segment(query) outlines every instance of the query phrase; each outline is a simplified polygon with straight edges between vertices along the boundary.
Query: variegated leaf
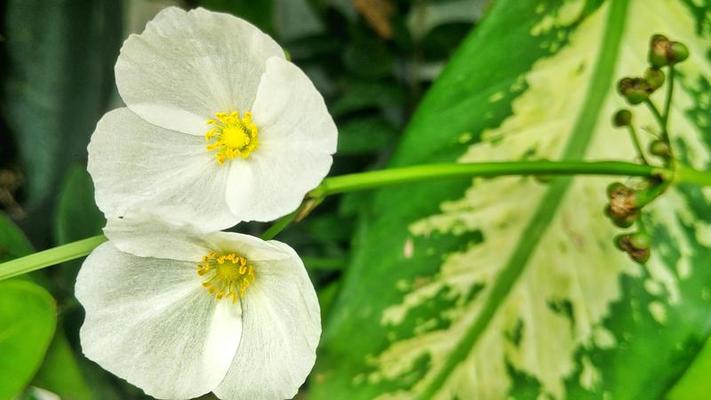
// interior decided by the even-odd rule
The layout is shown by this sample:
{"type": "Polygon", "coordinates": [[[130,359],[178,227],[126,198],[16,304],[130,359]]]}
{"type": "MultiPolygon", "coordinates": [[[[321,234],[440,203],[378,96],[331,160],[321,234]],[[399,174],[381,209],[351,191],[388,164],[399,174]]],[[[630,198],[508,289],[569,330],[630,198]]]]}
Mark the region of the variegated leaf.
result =
{"type": "MultiPolygon", "coordinates": [[[[645,223],[653,235],[653,256],[645,266],[636,265],[614,247],[611,240],[619,231],[603,216],[607,178],[561,178],[545,183],[527,176],[506,178],[442,181],[385,189],[376,193],[362,214],[355,255],[338,299],[331,312],[317,371],[312,379],[311,398],[382,399],[647,399],[663,397],[683,373],[711,331],[711,191],[687,185],[674,187],[651,207],[645,223]]],[[[711,2],[700,0],[578,0],[562,1],[498,0],[480,26],[466,40],[420,106],[391,164],[397,166],[434,162],[536,159],[614,159],[634,161],[635,154],[626,132],[613,129],[609,117],[624,103],[614,92],[617,78],[641,74],[645,67],[649,36],[659,32],[689,45],[692,55],[681,67],[671,120],[675,149],[680,159],[698,169],[711,167],[711,84],[711,2]]],[[[642,107],[635,109],[635,121],[644,131],[657,131],[651,113],[642,107]]],[[[662,93],[652,97],[662,103],[662,93]]]]}

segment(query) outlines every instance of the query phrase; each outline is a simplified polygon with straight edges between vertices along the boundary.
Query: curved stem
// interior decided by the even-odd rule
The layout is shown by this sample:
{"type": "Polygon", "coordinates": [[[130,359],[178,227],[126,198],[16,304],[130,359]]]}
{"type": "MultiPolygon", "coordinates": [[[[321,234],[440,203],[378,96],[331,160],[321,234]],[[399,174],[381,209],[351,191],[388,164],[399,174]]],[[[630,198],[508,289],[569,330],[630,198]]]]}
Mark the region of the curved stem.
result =
{"type": "Polygon", "coordinates": [[[648,165],[649,163],[645,156],[636,130],[634,126],[630,124],[629,126],[628,124],[628,130],[630,134],[634,147],[635,147],[640,158],[643,163],[648,165]]]}
{"type": "MultiPolygon", "coordinates": [[[[397,168],[345,175],[327,178],[316,188],[308,194],[305,204],[311,204],[281,218],[262,234],[263,239],[268,240],[274,237],[291,223],[307,214],[313,206],[329,195],[377,188],[397,184],[446,178],[544,175],[632,176],[671,179],[676,183],[684,182],[705,186],[711,186],[711,172],[699,171],[680,165],[676,167],[676,173],[669,169],[625,162],[609,161],[588,162],[582,161],[517,161],[450,164],[430,164],[397,168]]],[[[92,237],[46,250],[0,264],[0,280],[5,279],[85,256],[107,239],[102,235],[92,237]]]]}
{"type": "Polygon", "coordinates": [[[666,131],[666,124],[664,116],[660,112],[656,105],[649,99],[645,99],[645,103],[648,107],[657,121],[659,125],[662,129],[662,139],[668,143],[668,137],[666,131]]]}

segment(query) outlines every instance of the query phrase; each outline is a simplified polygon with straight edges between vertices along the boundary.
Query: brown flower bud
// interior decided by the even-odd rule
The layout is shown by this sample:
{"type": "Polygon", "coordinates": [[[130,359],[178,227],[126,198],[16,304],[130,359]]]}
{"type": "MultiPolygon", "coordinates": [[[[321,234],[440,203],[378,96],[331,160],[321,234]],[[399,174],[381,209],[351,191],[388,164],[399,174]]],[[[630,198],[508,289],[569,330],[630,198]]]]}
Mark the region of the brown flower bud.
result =
{"type": "Polygon", "coordinates": [[[631,259],[639,263],[645,263],[650,258],[651,252],[651,239],[645,232],[636,232],[632,234],[626,234],[620,235],[615,238],[615,243],[618,248],[628,254],[631,259]]]}
{"type": "Polygon", "coordinates": [[[655,90],[659,88],[664,84],[665,80],[665,76],[664,72],[659,69],[655,68],[648,68],[645,72],[644,77],[651,89],[655,90]]]}
{"type": "Polygon", "coordinates": [[[614,219],[618,219],[623,220],[637,213],[637,207],[636,192],[630,188],[618,182],[608,185],[609,211],[609,216],[614,219]]]}
{"type": "Polygon", "coordinates": [[[648,60],[651,66],[655,68],[660,68],[665,66],[669,64],[669,60],[668,56],[671,43],[665,35],[656,34],[651,37],[649,50],[648,55],[648,60]]]}

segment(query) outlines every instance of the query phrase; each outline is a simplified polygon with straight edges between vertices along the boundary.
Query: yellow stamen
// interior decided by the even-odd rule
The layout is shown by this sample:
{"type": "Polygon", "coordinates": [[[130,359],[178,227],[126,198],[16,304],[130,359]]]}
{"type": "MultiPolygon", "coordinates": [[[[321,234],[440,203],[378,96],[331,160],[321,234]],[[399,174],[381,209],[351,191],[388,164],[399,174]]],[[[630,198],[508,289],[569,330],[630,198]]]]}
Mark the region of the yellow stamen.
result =
{"type": "Polygon", "coordinates": [[[247,289],[256,278],[254,267],[250,264],[246,258],[235,253],[223,253],[211,252],[202,258],[202,261],[197,264],[197,274],[206,278],[202,284],[212,296],[213,294],[218,301],[224,298],[230,298],[234,304],[239,298],[243,297],[247,289]]]}
{"type": "Polygon", "coordinates": [[[242,118],[238,112],[220,112],[215,114],[216,118],[206,121],[207,125],[210,127],[205,134],[205,138],[208,143],[205,148],[210,152],[216,151],[215,156],[217,161],[221,166],[227,160],[231,160],[238,157],[242,158],[246,158],[258,147],[258,129],[252,120],[252,116],[251,112],[246,112],[242,118]]]}

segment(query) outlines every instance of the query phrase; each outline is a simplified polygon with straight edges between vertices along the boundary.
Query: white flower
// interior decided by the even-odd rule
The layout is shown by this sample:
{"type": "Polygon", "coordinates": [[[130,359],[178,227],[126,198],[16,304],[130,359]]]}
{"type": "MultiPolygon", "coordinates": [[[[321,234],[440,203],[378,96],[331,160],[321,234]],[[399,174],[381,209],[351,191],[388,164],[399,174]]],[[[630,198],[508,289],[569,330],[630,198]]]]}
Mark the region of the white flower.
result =
{"type": "Polygon", "coordinates": [[[242,221],[267,221],[275,219],[296,209],[308,191],[318,185],[327,174],[336,148],[337,130],[320,94],[302,71],[284,58],[284,51],[268,36],[246,21],[230,15],[197,9],[188,12],[175,8],[166,8],[148,23],[143,33],[131,36],[125,41],[115,67],[117,87],[127,107],[108,112],[99,122],[90,142],[88,169],[95,181],[97,206],[110,218],[123,217],[144,209],[168,217],[179,217],[207,232],[223,229],[242,221]]]}
{"type": "Polygon", "coordinates": [[[76,282],[76,296],[85,308],[86,316],[80,335],[84,354],[107,370],[137,386],[153,397],[164,399],[188,399],[212,392],[222,399],[283,399],[293,397],[314,365],[316,349],[321,332],[319,307],[315,291],[301,261],[292,248],[278,241],[266,241],[247,235],[223,232],[199,235],[185,228],[178,229],[153,221],[130,223],[124,221],[110,221],[105,231],[110,240],[94,250],[84,262],[76,282]]]}

